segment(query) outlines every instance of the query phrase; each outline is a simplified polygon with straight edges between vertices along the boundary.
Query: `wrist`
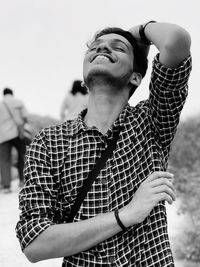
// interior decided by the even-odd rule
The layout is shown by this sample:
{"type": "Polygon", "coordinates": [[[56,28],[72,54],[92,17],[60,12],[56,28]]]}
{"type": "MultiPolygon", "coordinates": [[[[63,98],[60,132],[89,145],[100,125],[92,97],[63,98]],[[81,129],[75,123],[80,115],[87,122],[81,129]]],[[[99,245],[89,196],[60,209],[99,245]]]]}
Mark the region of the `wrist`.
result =
{"type": "Polygon", "coordinates": [[[121,230],[126,231],[127,229],[127,228],[121,220],[120,216],[119,215],[119,211],[117,208],[114,213],[115,217],[116,220],[118,225],[120,226],[121,230]]]}
{"type": "Polygon", "coordinates": [[[129,205],[127,206],[125,206],[119,210],[119,216],[121,221],[126,228],[127,228],[134,225],[138,224],[139,222],[138,214],[134,207],[129,207],[129,205]]]}
{"type": "Polygon", "coordinates": [[[156,21],[150,21],[142,25],[140,25],[139,30],[139,34],[142,41],[145,45],[150,45],[152,44],[152,40],[151,42],[147,37],[145,33],[145,29],[147,26],[148,25],[151,23],[156,23],[156,21]]]}

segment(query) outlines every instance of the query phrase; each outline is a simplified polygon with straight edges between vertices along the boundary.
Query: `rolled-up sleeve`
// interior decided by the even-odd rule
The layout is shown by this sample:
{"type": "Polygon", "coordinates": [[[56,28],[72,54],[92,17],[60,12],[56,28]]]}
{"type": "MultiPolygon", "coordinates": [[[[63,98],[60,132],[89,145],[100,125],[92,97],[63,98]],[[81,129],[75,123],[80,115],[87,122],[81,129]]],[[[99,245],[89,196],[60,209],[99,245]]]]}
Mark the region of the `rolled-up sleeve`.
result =
{"type": "Polygon", "coordinates": [[[174,69],[168,68],[162,65],[159,61],[159,55],[157,55],[153,63],[153,69],[151,77],[150,88],[149,107],[150,105],[150,114],[155,133],[158,141],[163,148],[169,148],[171,142],[174,137],[178,123],[179,123],[180,114],[184,105],[188,92],[188,80],[190,75],[191,69],[191,56],[188,56],[180,65],[180,66],[174,69]]]}
{"type": "Polygon", "coordinates": [[[19,195],[19,208],[21,211],[19,220],[16,226],[16,233],[20,243],[22,250],[27,246],[43,231],[51,225],[57,223],[57,206],[56,208],[57,200],[57,194],[59,181],[54,180],[56,179],[51,173],[51,166],[48,153],[48,150],[45,144],[45,137],[43,132],[42,132],[36,136],[27,151],[25,161],[24,175],[25,179],[25,184],[19,195]]]}

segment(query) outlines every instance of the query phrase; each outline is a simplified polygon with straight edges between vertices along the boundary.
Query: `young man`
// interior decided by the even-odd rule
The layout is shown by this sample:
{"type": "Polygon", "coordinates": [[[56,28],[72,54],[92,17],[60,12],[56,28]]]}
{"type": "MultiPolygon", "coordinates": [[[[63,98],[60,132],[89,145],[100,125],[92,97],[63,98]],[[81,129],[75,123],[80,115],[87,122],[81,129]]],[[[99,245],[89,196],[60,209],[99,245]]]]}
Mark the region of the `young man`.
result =
{"type": "Polygon", "coordinates": [[[129,32],[118,29],[111,29],[100,32],[91,43],[85,56],[83,67],[84,82],[89,90],[89,100],[88,109],[82,112],[76,120],[42,130],[35,138],[27,153],[25,170],[26,184],[20,194],[20,207],[22,211],[17,227],[17,234],[23,251],[30,261],[34,262],[50,258],[65,257],[62,266],[174,266],[167,231],[166,212],[164,202],[172,203],[175,199],[175,191],[172,181],[173,175],[166,170],[171,142],[174,136],[187,93],[187,84],[191,68],[190,45],[190,36],[182,27],[167,23],[155,23],[151,22],[144,25],[131,28],[129,32]],[[96,159],[100,157],[107,143],[119,128],[120,132],[116,148],[93,183],[72,223],[69,223],[68,218],[79,189],[95,164],[96,159]],[[146,71],[147,62],[146,57],[151,43],[158,47],[159,53],[154,60],[150,86],[150,92],[149,99],[140,103],[135,107],[130,107],[128,103],[129,98],[139,84],[146,71]]]}

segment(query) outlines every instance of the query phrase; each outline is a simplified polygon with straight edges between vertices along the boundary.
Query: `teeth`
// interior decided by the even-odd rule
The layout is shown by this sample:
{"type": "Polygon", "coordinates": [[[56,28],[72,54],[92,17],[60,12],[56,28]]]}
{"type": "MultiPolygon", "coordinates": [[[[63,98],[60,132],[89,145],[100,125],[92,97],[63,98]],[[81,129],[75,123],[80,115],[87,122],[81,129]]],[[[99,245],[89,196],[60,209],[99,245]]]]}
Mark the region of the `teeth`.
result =
{"type": "Polygon", "coordinates": [[[99,55],[94,59],[98,59],[96,58],[105,60],[109,61],[109,58],[103,55],[99,55]]]}

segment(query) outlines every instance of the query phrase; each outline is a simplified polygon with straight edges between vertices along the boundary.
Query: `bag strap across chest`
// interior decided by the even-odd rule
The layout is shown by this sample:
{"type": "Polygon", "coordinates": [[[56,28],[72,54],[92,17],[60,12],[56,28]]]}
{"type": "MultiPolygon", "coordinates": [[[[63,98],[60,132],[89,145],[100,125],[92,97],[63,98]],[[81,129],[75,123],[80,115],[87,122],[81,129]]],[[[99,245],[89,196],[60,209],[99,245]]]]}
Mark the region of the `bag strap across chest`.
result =
{"type": "Polygon", "coordinates": [[[107,160],[111,157],[114,150],[115,150],[118,138],[119,138],[120,130],[117,131],[113,133],[113,138],[110,140],[108,140],[107,148],[102,152],[101,157],[101,158],[97,160],[93,169],[89,172],[88,177],[88,178],[84,180],[83,185],[80,189],[78,193],[74,204],[72,208],[72,210],[69,216],[67,221],[70,222],[72,222],[78,211],[84,199],[91,187],[95,179],[98,175],[105,165],[107,160]]]}

